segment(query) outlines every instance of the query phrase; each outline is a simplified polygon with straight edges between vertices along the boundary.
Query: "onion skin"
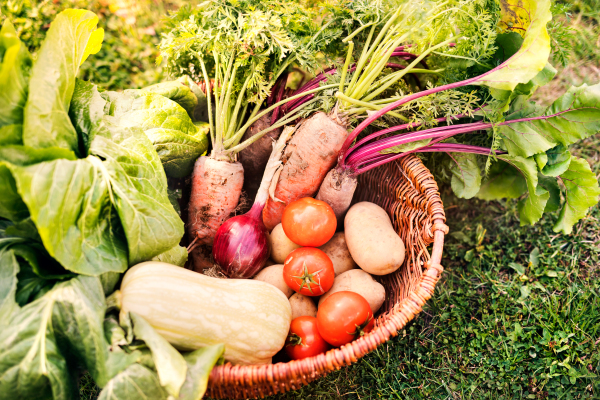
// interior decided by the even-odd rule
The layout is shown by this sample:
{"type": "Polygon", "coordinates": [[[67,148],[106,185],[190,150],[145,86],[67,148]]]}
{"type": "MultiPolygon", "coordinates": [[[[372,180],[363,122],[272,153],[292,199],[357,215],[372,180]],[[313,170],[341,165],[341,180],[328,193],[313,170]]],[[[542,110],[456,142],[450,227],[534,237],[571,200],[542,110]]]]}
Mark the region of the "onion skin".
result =
{"type": "Polygon", "coordinates": [[[249,212],[229,219],[217,230],[213,245],[213,257],[215,261],[221,268],[222,272],[230,278],[250,278],[260,271],[265,265],[270,255],[270,249],[268,241],[268,232],[262,221],[262,209],[264,205],[255,204],[249,212]]]}

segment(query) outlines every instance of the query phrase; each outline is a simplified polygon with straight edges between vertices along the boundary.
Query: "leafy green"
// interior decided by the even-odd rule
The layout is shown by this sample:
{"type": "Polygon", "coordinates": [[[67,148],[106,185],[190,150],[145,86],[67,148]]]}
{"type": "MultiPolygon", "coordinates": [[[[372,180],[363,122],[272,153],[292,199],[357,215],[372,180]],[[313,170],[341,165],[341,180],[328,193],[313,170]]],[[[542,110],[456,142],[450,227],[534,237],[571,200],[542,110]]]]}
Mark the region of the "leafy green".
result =
{"type": "Polygon", "coordinates": [[[5,163],[0,162],[0,193],[3,193],[0,197],[0,217],[16,222],[28,217],[30,215],[26,205],[21,198],[17,191],[16,184],[8,167],[5,163]]]}
{"type": "Polygon", "coordinates": [[[109,183],[104,176],[101,160],[91,156],[77,161],[59,160],[36,164],[25,167],[9,166],[17,184],[19,193],[26,204],[37,227],[45,247],[53,258],[57,259],[67,270],[88,275],[98,275],[107,271],[124,272],[127,267],[127,251],[124,247],[119,219],[111,204],[109,183]]]}
{"type": "Polygon", "coordinates": [[[11,144],[20,144],[22,140],[23,109],[27,98],[28,79],[32,63],[32,59],[26,47],[19,39],[13,25],[7,18],[0,30],[0,145],[11,144]]]}
{"type": "Polygon", "coordinates": [[[576,157],[572,157],[568,170],[559,176],[565,187],[565,201],[559,215],[559,218],[554,227],[555,232],[563,232],[567,234],[571,233],[573,225],[586,216],[589,208],[595,205],[598,201],[598,197],[600,194],[600,189],[598,182],[587,161],[576,157]]]}
{"type": "Polygon", "coordinates": [[[181,388],[180,397],[181,400],[200,400],[204,395],[207,388],[210,372],[214,366],[223,362],[222,358],[225,348],[223,344],[211,346],[202,348],[186,354],[184,358],[187,364],[187,373],[185,382],[181,388]]]}
{"type": "Polygon", "coordinates": [[[81,154],[86,154],[90,144],[91,140],[90,136],[92,131],[100,122],[104,114],[104,109],[107,103],[101,96],[96,85],[77,79],[75,84],[75,88],[69,109],[69,117],[81,139],[81,143],[84,149],[80,149],[81,154]]]}
{"type": "Polygon", "coordinates": [[[482,177],[479,166],[477,162],[475,154],[467,153],[448,153],[449,159],[449,169],[452,175],[451,184],[454,193],[461,198],[473,198],[480,190],[482,177]]]}
{"type": "Polygon", "coordinates": [[[188,252],[186,248],[178,245],[169,250],[162,253],[152,258],[152,261],[158,261],[163,262],[182,267],[184,266],[188,258],[188,252]]]}
{"type": "Polygon", "coordinates": [[[158,94],[167,98],[175,102],[187,111],[188,115],[193,119],[195,110],[198,104],[198,100],[190,87],[177,80],[175,81],[171,81],[163,82],[142,88],[142,90],[158,94]]]}
{"type": "Polygon", "coordinates": [[[205,154],[208,148],[208,139],[207,135],[209,126],[205,124],[202,131],[199,130],[198,134],[194,136],[185,134],[178,130],[161,128],[149,129],[144,131],[152,143],[160,158],[167,175],[174,178],[182,178],[191,174],[195,161],[201,156],[205,154]]]}
{"type": "Polygon", "coordinates": [[[132,364],[125,370],[113,378],[104,388],[98,397],[98,400],[120,400],[124,399],[147,400],[167,400],[168,394],[160,384],[157,373],[139,364],[132,364]]]}
{"type": "Polygon", "coordinates": [[[502,11],[502,17],[499,27],[504,30],[522,33],[523,37],[523,42],[519,50],[511,57],[491,73],[485,74],[474,83],[488,86],[497,89],[512,91],[519,83],[527,83],[539,73],[547,64],[550,53],[550,39],[545,25],[553,18],[550,9],[550,0],[501,0],[500,4],[502,11]]]}
{"type": "Polygon", "coordinates": [[[184,382],[186,377],[187,367],[186,363],[182,355],[150,326],[142,317],[132,312],[129,314],[133,324],[133,333],[138,340],[143,340],[150,349],[152,353],[152,357],[154,361],[161,385],[166,389],[168,393],[177,398],[179,395],[180,389],[184,382]]]}
{"type": "Polygon", "coordinates": [[[69,9],[60,13],[52,23],[38,54],[36,62],[33,66],[31,71],[30,88],[36,88],[30,91],[25,107],[23,130],[23,144],[36,148],[57,147],[78,151],[78,138],[77,133],[70,120],[68,114],[69,107],[75,87],[76,76],[80,65],[89,55],[99,51],[103,37],[103,29],[96,29],[98,18],[94,13],[84,10],[69,9]]]}
{"type": "MultiPolygon", "coordinates": [[[[545,156],[546,154],[544,165],[540,168],[543,175],[555,177],[560,175],[565,172],[568,168],[570,164],[571,160],[571,154],[561,143],[559,145],[545,152],[545,156]]],[[[540,167],[540,163],[536,157],[536,162],[538,162],[538,167],[540,167]]]]}
{"type": "Polygon", "coordinates": [[[497,127],[503,139],[509,154],[526,157],[545,152],[561,144],[565,147],[594,134],[600,130],[600,84],[590,86],[584,85],[577,87],[572,87],[549,107],[540,114],[538,108],[526,101],[520,101],[515,103],[506,117],[507,122],[513,120],[526,118],[527,120],[520,122],[505,123],[497,127]]]}
{"type": "Polygon", "coordinates": [[[6,249],[0,249],[0,330],[9,323],[10,318],[19,308],[15,299],[17,288],[17,275],[19,271],[19,266],[13,252],[6,249]]]}
{"type": "Polygon", "coordinates": [[[476,196],[481,199],[490,201],[504,198],[508,198],[512,199],[517,198],[524,194],[527,190],[527,185],[524,176],[514,167],[510,164],[505,162],[497,162],[493,163],[485,180],[476,196]]]}
{"type": "Polygon", "coordinates": [[[115,126],[108,119],[93,132],[94,137],[89,152],[102,158],[103,179],[110,181],[111,199],[119,216],[127,242],[129,266],[148,260],[178,244],[184,232],[183,223],[168,200],[166,177],[158,156],[149,140],[141,130],[115,126]]]}

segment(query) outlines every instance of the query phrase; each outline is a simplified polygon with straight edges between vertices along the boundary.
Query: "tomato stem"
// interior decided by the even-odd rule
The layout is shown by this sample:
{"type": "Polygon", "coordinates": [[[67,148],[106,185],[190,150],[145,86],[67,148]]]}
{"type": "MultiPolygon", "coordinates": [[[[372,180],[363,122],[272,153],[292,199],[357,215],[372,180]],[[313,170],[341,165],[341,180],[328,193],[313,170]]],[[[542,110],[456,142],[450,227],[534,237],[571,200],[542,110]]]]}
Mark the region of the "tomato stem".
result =
{"type": "Polygon", "coordinates": [[[355,325],[356,329],[354,332],[347,332],[347,333],[356,337],[357,336],[361,337],[365,335],[366,333],[364,330],[369,324],[373,318],[371,314],[364,323],[360,325],[355,325]]]}
{"type": "Polygon", "coordinates": [[[303,275],[297,276],[292,276],[292,277],[300,280],[300,284],[299,288],[296,292],[300,292],[305,285],[305,283],[311,294],[314,293],[310,284],[314,284],[321,288],[320,280],[318,283],[314,278],[315,274],[317,276],[323,270],[321,269],[312,273],[308,273],[308,268],[305,261],[303,265],[304,267],[304,271],[303,275]]]}
{"type": "Polygon", "coordinates": [[[295,333],[293,333],[288,336],[288,343],[286,346],[286,347],[299,345],[304,346],[306,345],[302,342],[302,338],[298,335],[295,333]]]}

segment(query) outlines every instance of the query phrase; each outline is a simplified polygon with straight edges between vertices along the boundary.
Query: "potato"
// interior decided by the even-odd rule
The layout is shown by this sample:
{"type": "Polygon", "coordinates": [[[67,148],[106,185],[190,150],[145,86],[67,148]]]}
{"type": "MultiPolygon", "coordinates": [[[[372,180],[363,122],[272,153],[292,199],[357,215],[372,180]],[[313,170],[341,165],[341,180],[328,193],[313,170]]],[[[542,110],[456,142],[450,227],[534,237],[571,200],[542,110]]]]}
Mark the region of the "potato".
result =
{"type": "Polygon", "coordinates": [[[372,311],[374,314],[379,310],[385,299],[385,289],[379,282],[375,281],[371,275],[360,269],[353,269],[345,272],[336,277],[332,288],[326,293],[319,298],[319,305],[332,294],[341,291],[349,291],[357,293],[364,297],[371,307],[372,311]]]}
{"type": "Polygon", "coordinates": [[[277,264],[275,265],[269,266],[262,269],[253,279],[265,282],[271,284],[279,289],[289,298],[294,292],[285,282],[283,276],[283,270],[284,266],[281,264],[277,264]]]}
{"type": "Polygon", "coordinates": [[[292,320],[298,317],[303,316],[309,316],[316,317],[317,313],[317,308],[313,301],[310,297],[297,293],[296,293],[289,298],[292,311],[292,320]]]}
{"type": "Polygon", "coordinates": [[[281,223],[278,223],[273,230],[270,235],[271,257],[276,263],[283,264],[287,256],[294,250],[302,246],[300,246],[294,243],[289,239],[288,239],[283,230],[281,223]]]}
{"type": "Polygon", "coordinates": [[[394,229],[389,217],[384,209],[373,203],[367,202],[360,202],[350,208],[344,220],[346,242],[351,255],[360,268],[373,275],[385,275],[396,271],[404,261],[405,253],[404,243],[394,229]]]}
{"type": "Polygon", "coordinates": [[[318,248],[327,254],[331,260],[333,264],[336,276],[349,270],[356,268],[357,266],[352,258],[350,253],[346,244],[345,234],[342,232],[338,232],[325,244],[318,248]]]}

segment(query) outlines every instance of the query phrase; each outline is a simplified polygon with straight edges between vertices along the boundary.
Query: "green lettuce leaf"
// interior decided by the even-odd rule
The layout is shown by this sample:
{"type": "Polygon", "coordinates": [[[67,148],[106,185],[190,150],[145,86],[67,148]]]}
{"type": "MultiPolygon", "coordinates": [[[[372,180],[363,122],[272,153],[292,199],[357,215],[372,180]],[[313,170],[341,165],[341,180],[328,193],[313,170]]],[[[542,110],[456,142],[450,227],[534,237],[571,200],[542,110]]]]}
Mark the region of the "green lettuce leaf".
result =
{"type": "Polygon", "coordinates": [[[81,139],[82,149],[80,149],[81,154],[86,154],[90,144],[91,140],[90,136],[92,131],[100,122],[104,114],[104,109],[107,103],[101,96],[96,85],[77,79],[76,81],[75,88],[69,109],[69,117],[81,139]]]}
{"type": "Polygon", "coordinates": [[[545,25],[553,18],[550,9],[550,0],[502,0],[500,3],[502,16],[499,28],[506,31],[515,31],[523,34],[523,42],[519,50],[511,57],[489,73],[478,79],[474,84],[485,85],[496,89],[513,91],[519,83],[527,83],[545,68],[550,54],[550,39],[545,25]]]}
{"type": "Polygon", "coordinates": [[[8,249],[0,249],[0,331],[2,331],[9,321],[11,317],[19,308],[15,299],[17,288],[17,275],[19,271],[19,266],[13,252],[8,249]]]}
{"type": "Polygon", "coordinates": [[[158,94],[172,100],[178,104],[184,109],[193,120],[194,116],[194,112],[198,104],[198,100],[196,96],[192,91],[190,87],[177,80],[175,81],[171,81],[163,82],[142,88],[142,90],[158,94]]]}
{"type": "Polygon", "coordinates": [[[182,267],[184,266],[188,258],[188,252],[186,248],[178,245],[169,250],[158,255],[152,258],[152,261],[158,261],[163,262],[182,267]]]}
{"type": "Polygon", "coordinates": [[[18,192],[15,181],[6,163],[0,161],[0,192],[3,196],[0,196],[0,217],[5,218],[11,221],[16,222],[26,218],[29,216],[29,211],[18,192]]]}
{"type": "Polygon", "coordinates": [[[9,166],[16,181],[19,193],[27,206],[44,244],[50,255],[57,260],[67,269],[77,273],[96,276],[106,271],[123,272],[127,269],[127,251],[125,247],[119,220],[111,204],[110,185],[104,174],[104,169],[100,160],[94,157],[74,161],[58,160],[36,164],[25,167],[9,166]]]}
{"type": "Polygon", "coordinates": [[[452,175],[451,184],[453,191],[459,198],[466,198],[468,199],[474,197],[480,190],[482,179],[480,169],[477,163],[476,155],[471,153],[448,153],[449,159],[449,169],[452,175]]]}
{"type": "Polygon", "coordinates": [[[116,376],[106,385],[98,397],[98,400],[121,400],[125,399],[138,400],[167,400],[168,394],[161,385],[157,373],[139,364],[132,364],[127,369],[116,376]]]}
{"type": "Polygon", "coordinates": [[[0,145],[22,143],[22,134],[23,112],[27,97],[28,80],[32,64],[32,59],[26,47],[19,39],[16,31],[10,21],[6,19],[0,31],[0,145]]]}
{"type": "Polygon", "coordinates": [[[122,353],[118,355],[108,354],[108,343],[104,340],[103,325],[105,306],[101,285],[98,278],[80,276],[57,285],[43,296],[12,315],[6,328],[0,331],[0,345],[3,350],[0,354],[0,393],[8,398],[39,399],[71,399],[77,397],[77,387],[71,369],[74,365],[66,361],[64,354],[68,354],[90,371],[93,377],[101,384],[109,381],[113,375],[126,368],[133,360],[122,353]]]}
{"type": "Polygon", "coordinates": [[[133,324],[133,332],[136,339],[144,341],[151,351],[154,362],[159,378],[160,383],[166,390],[170,394],[176,398],[178,397],[181,387],[186,379],[187,365],[182,355],[160,335],[154,329],[153,327],[140,316],[132,312],[129,314],[133,324]]]}
{"type": "Polygon", "coordinates": [[[75,80],[80,65],[87,57],[100,49],[103,36],[103,29],[96,29],[98,18],[94,13],[84,10],[69,9],[60,13],[51,24],[44,41],[38,53],[37,59],[31,71],[30,88],[36,88],[30,91],[25,107],[23,130],[23,141],[25,145],[37,148],[58,147],[78,151],[78,138],[77,133],[70,120],[68,113],[71,100],[75,87],[75,80]]]}
{"type": "Polygon", "coordinates": [[[182,178],[191,174],[193,169],[194,164],[197,158],[205,154],[208,148],[208,139],[207,134],[209,130],[208,124],[205,124],[202,131],[200,131],[194,136],[185,134],[178,130],[161,128],[149,129],[144,131],[152,143],[160,158],[167,175],[174,178],[182,178]]]}
{"type": "Polygon", "coordinates": [[[600,189],[598,182],[587,161],[576,157],[572,157],[568,170],[559,176],[565,187],[565,201],[559,215],[559,218],[554,227],[554,232],[562,232],[566,234],[571,234],[573,226],[587,214],[589,208],[597,204],[600,193],[600,189]]]}
{"type": "Polygon", "coordinates": [[[111,198],[119,216],[127,240],[129,265],[133,265],[151,258],[170,249],[178,244],[184,232],[183,222],[168,200],[166,177],[159,158],[150,141],[141,130],[115,126],[105,116],[105,120],[93,133],[94,138],[90,146],[90,153],[99,156],[105,161],[101,162],[105,178],[110,182],[111,198]]]}
{"type": "Polygon", "coordinates": [[[206,391],[211,370],[216,365],[221,362],[225,347],[222,343],[217,345],[202,348],[186,354],[184,358],[187,364],[187,372],[186,379],[181,389],[180,396],[180,400],[200,400],[204,395],[206,391]]]}

